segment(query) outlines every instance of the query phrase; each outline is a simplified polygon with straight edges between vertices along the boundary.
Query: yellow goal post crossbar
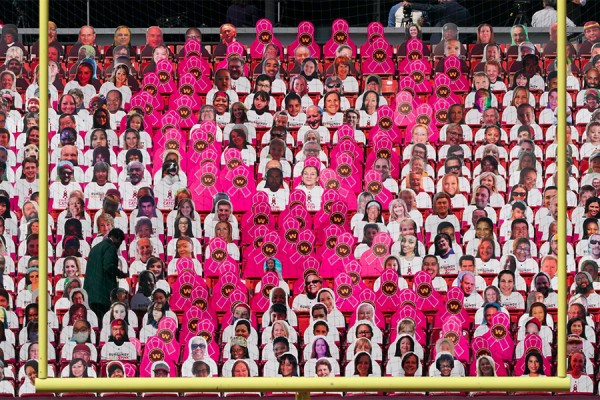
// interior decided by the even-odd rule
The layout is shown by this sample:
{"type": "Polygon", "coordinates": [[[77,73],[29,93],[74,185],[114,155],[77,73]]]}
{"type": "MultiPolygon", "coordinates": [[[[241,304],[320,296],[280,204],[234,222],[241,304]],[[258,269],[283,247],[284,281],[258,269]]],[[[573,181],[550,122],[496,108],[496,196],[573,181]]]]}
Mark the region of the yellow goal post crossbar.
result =
{"type": "MultiPolygon", "coordinates": [[[[280,392],[296,392],[298,398],[307,399],[311,392],[395,392],[512,391],[569,391],[571,381],[566,375],[566,311],[567,306],[566,265],[566,181],[566,99],[566,0],[558,0],[558,43],[557,50],[559,106],[557,135],[558,139],[558,210],[559,263],[557,372],[557,376],[534,379],[525,379],[521,377],[454,377],[450,379],[439,377],[375,377],[356,379],[352,377],[313,378],[301,377],[290,379],[260,377],[244,378],[219,378],[201,379],[179,378],[128,378],[124,379],[106,378],[48,378],[48,314],[48,300],[47,295],[39,295],[39,372],[35,383],[36,391],[41,393],[58,392],[280,392]]],[[[48,209],[48,96],[40,95],[40,134],[39,171],[40,177],[39,200],[40,238],[48,237],[48,213],[43,211],[48,209]]],[[[48,87],[48,40],[47,29],[49,18],[49,0],[39,0],[39,35],[40,51],[39,88],[48,87]]],[[[39,270],[40,274],[39,293],[47,294],[48,250],[48,241],[40,241],[39,256],[39,270]]]]}

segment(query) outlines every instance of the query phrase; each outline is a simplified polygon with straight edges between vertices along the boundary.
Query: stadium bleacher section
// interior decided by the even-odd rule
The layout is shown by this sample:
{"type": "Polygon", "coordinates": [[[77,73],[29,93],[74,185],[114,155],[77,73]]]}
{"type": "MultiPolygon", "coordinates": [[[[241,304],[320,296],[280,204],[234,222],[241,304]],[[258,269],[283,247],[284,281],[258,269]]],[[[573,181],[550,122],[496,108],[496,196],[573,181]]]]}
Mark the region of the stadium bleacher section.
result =
{"type": "MultiPolygon", "coordinates": [[[[431,46],[421,40],[419,27],[409,26],[404,44],[389,43],[379,22],[368,25],[368,41],[360,47],[353,43],[346,20],[333,21],[331,39],[320,47],[308,20],[299,25],[297,40],[284,48],[267,19],[258,22],[256,40],[247,47],[235,40],[235,30],[224,24],[220,46],[204,46],[193,29],[183,45],[158,44],[138,49],[123,41],[99,50],[83,26],[78,45],[65,47],[51,39],[49,100],[50,177],[38,177],[39,95],[37,60],[18,41],[0,53],[0,237],[0,393],[14,395],[31,395],[37,370],[38,334],[38,243],[49,241],[49,375],[66,377],[349,376],[539,376],[555,374],[557,285],[556,90],[556,47],[528,41],[526,26],[514,26],[512,45],[495,44],[491,25],[473,46],[460,43],[456,27],[445,26],[443,43],[431,46]],[[89,306],[85,284],[88,254],[114,228],[123,229],[127,238],[119,250],[119,268],[124,274],[106,315],[96,315],[89,306]],[[39,238],[37,190],[48,179],[50,201],[48,238],[39,238]]],[[[572,393],[598,393],[597,326],[599,322],[600,196],[600,25],[592,21],[584,24],[585,42],[572,48],[568,81],[568,146],[572,158],[568,166],[568,366],[572,393]]]]}

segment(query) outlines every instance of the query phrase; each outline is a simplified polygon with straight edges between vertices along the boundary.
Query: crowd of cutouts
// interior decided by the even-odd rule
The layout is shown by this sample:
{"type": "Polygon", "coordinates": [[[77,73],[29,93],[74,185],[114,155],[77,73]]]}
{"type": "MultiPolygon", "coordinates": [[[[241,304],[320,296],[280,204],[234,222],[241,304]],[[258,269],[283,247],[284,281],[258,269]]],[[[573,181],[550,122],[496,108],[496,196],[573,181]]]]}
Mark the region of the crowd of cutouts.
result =
{"type": "Polygon", "coordinates": [[[344,19],[333,22],[331,39],[322,46],[315,42],[312,23],[300,23],[297,40],[286,47],[278,41],[269,20],[258,21],[256,40],[248,47],[237,41],[235,26],[222,25],[219,45],[204,45],[198,28],[187,29],[184,44],[165,44],[160,27],[149,27],[145,46],[132,47],[129,27],[118,26],[112,46],[96,46],[94,27],[82,26],[76,45],[60,45],[55,23],[49,23],[49,76],[48,97],[50,166],[48,178],[39,176],[39,44],[22,45],[15,25],[4,25],[0,47],[0,282],[0,392],[16,395],[31,393],[38,368],[39,240],[48,241],[49,375],[66,377],[361,376],[551,376],[556,374],[556,319],[558,278],[557,136],[564,133],[568,144],[567,235],[568,308],[568,367],[572,392],[597,394],[596,327],[599,321],[600,190],[600,26],[594,21],[585,23],[582,43],[568,43],[567,129],[557,133],[556,25],[544,43],[530,43],[525,25],[511,27],[511,45],[496,44],[492,25],[479,25],[476,43],[461,43],[458,27],[446,24],[440,44],[423,43],[419,26],[407,26],[404,43],[388,43],[380,23],[369,24],[367,43],[356,47],[344,19]],[[115,226],[128,234],[119,252],[120,269],[130,277],[120,280],[107,315],[94,315],[83,287],[88,253],[115,226]],[[39,238],[39,185],[49,183],[49,238],[39,238]]]}

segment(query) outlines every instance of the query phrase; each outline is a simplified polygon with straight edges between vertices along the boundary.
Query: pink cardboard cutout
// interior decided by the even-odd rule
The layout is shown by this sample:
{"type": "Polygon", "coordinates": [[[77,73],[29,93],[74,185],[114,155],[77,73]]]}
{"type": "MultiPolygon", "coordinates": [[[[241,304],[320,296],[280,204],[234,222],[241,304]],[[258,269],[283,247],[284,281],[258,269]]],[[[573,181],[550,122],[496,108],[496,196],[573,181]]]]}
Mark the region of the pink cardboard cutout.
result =
{"type": "Polygon", "coordinates": [[[377,125],[370,130],[370,135],[375,135],[381,133],[385,135],[393,142],[397,144],[401,143],[402,137],[402,132],[398,128],[395,123],[394,109],[387,105],[383,105],[378,108],[377,113],[377,125]]]}
{"type": "Polygon", "coordinates": [[[256,184],[254,180],[254,176],[246,166],[240,165],[232,170],[231,179],[227,179],[223,182],[225,191],[228,194],[233,205],[234,210],[242,212],[249,211],[252,205],[250,201],[256,190],[256,184]]]}
{"type": "Polygon", "coordinates": [[[187,270],[178,275],[177,280],[173,283],[172,294],[170,300],[170,305],[173,311],[179,311],[185,310],[192,304],[193,298],[192,296],[194,287],[207,287],[202,278],[198,277],[193,270],[187,270]]]}
{"type": "Polygon", "coordinates": [[[201,94],[207,94],[211,89],[213,85],[210,79],[210,68],[201,57],[193,56],[188,58],[183,62],[179,62],[179,72],[180,76],[186,73],[190,73],[195,79],[194,88],[196,93],[201,94]]]}
{"type": "Polygon", "coordinates": [[[437,143],[439,135],[439,132],[436,126],[432,123],[434,118],[434,113],[432,108],[429,104],[425,103],[418,106],[416,110],[416,117],[414,123],[407,126],[407,132],[412,130],[415,124],[419,124],[427,126],[429,130],[429,134],[428,139],[431,143],[437,143]]]}
{"type": "Polygon", "coordinates": [[[387,269],[382,272],[380,279],[380,287],[376,294],[376,299],[377,309],[383,312],[393,312],[397,310],[400,303],[400,290],[398,286],[398,281],[399,277],[397,272],[391,269],[387,269]]]}
{"type": "Polygon", "coordinates": [[[267,19],[260,19],[256,24],[256,38],[253,42],[250,47],[250,54],[253,59],[262,59],[264,54],[265,47],[270,44],[276,45],[279,49],[279,54],[283,56],[283,48],[281,43],[274,37],[272,22],[267,19]]]}
{"type": "Polygon", "coordinates": [[[490,349],[497,359],[507,362],[512,361],[514,355],[515,345],[510,332],[510,317],[506,314],[498,311],[492,318],[492,325],[488,331],[483,336],[488,342],[490,349]]]}
{"type": "Polygon", "coordinates": [[[235,260],[228,255],[227,248],[227,243],[224,239],[217,237],[210,239],[209,245],[210,251],[209,257],[205,259],[203,269],[205,277],[210,278],[218,277],[227,271],[238,272],[237,264],[235,260]]]}
{"type": "Polygon", "coordinates": [[[380,39],[384,41],[388,47],[385,48],[387,54],[393,54],[393,49],[385,37],[384,26],[379,22],[371,22],[367,28],[367,40],[364,44],[360,46],[360,53],[362,59],[371,58],[373,52],[372,45],[375,41],[380,39]]]}
{"type": "Polygon", "coordinates": [[[360,256],[361,273],[361,277],[376,277],[380,276],[384,269],[384,262],[390,254],[390,249],[392,244],[392,240],[390,236],[387,232],[379,232],[374,237],[372,246],[360,256]]]}
{"type": "Polygon", "coordinates": [[[154,73],[147,73],[144,77],[142,81],[142,85],[141,90],[147,93],[156,99],[154,102],[157,105],[155,106],[157,111],[162,111],[164,108],[164,103],[160,97],[161,93],[159,92],[160,80],[157,74],[153,72],[154,73]]]}
{"type": "Polygon", "coordinates": [[[154,336],[149,338],[146,342],[144,349],[144,353],[141,359],[140,373],[140,377],[151,377],[152,373],[151,369],[154,362],[163,361],[169,365],[170,369],[170,376],[177,376],[177,370],[174,363],[178,360],[173,359],[168,354],[169,350],[165,342],[158,337],[154,336]]]}
{"type": "Polygon", "coordinates": [[[180,96],[189,96],[192,100],[191,109],[196,112],[200,110],[201,104],[201,100],[195,90],[196,79],[193,74],[189,73],[185,73],[180,76],[179,81],[179,85],[177,91],[174,95],[169,98],[169,109],[173,109],[175,106],[173,102],[180,96]]]}
{"type": "Polygon", "coordinates": [[[171,94],[176,91],[176,84],[173,78],[173,65],[168,59],[158,60],[158,62],[156,65],[156,73],[159,79],[158,90],[160,94],[171,94]]]}
{"type": "MultiPolygon", "coordinates": [[[[194,40],[189,39],[184,43],[183,54],[186,59],[193,57],[203,57],[203,51],[202,44],[199,37],[194,40]]],[[[206,65],[209,66],[208,62],[206,62],[206,65]]]]}
{"type": "Polygon", "coordinates": [[[378,201],[384,209],[387,209],[393,197],[389,190],[383,186],[381,179],[381,173],[374,170],[370,170],[365,173],[364,179],[364,190],[370,192],[374,197],[374,199],[378,201]]]}
{"type": "Polygon", "coordinates": [[[351,278],[355,290],[361,289],[359,291],[367,288],[361,276],[361,272],[362,268],[359,262],[355,260],[352,260],[345,265],[345,271],[351,278]]]}
{"type": "Polygon", "coordinates": [[[186,157],[190,165],[200,166],[199,165],[201,158],[201,154],[209,148],[213,150],[217,154],[220,160],[221,148],[220,144],[215,143],[215,134],[216,124],[212,121],[203,121],[200,125],[190,131],[190,141],[186,157]]]}
{"type": "MultiPolygon", "coordinates": [[[[416,120],[416,109],[417,105],[414,100],[414,95],[409,92],[405,90],[400,91],[395,98],[396,107],[394,113],[394,124],[401,127],[405,127],[412,123],[416,120]]],[[[405,137],[405,144],[407,141],[407,134],[405,137]]]]}
{"type": "Polygon", "coordinates": [[[230,273],[226,273],[219,280],[213,289],[213,293],[211,299],[211,307],[216,311],[226,312],[231,307],[234,302],[247,302],[248,298],[246,294],[247,290],[243,284],[235,274],[230,273]]]}
{"type": "Polygon", "coordinates": [[[349,45],[352,49],[353,56],[356,56],[356,46],[349,36],[349,27],[348,22],[343,19],[336,19],[332,25],[332,34],[329,40],[325,43],[324,48],[324,56],[327,58],[335,58],[335,53],[338,47],[343,44],[349,45]]]}
{"type": "Polygon", "coordinates": [[[352,199],[355,197],[351,191],[342,185],[338,176],[334,170],[327,168],[322,170],[319,176],[320,185],[325,189],[322,199],[321,206],[322,210],[326,210],[326,208],[330,208],[333,201],[335,200],[342,199],[345,201],[349,201],[352,206],[352,199]],[[329,196],[333,196],[326,199],[324,195],[329,192],[330,192],[329,196]],[[334,196],[331,192],[335,192],[334,196]]]}
{"type": "Polygon", "coordinates": [[[461,61],[458,57],[454,56],[449,56],[444,58],[444,73],[448,75],[451,83],[450,86],[453,92],[468,92],[470,88],[469,82],[466,77],[461,71],[461,61]]]}
{"type": "MultiPolygon", "coordinates": [[[[410,71],[408,64],[417,60],[424,60],[424,53],[423,51],[424,47],[423,43],[420,39],[416,38],[412,38],[406,42],[406,57],[400,61],[399,66],[399,70],[401,74],[406,71],[410,71]]],[[[431,74],[431,65],[429,65],[429,70],[424,70],[427,74],[431,74]]],[[[429,62],[425,64],[430,64],[429,62]]]]}
{"type": "MultiPolygon", "coordinates": [[[[349,221],[347,217],[348,213],[348,207],[342,200],[337,200],[325,205],[324,210],[318,213],[315,217],[315,230],[319,239],[324,239],[323,230],[332,225],[340,227],[342,232],[350,232],[350,228],[349,221]]],[[[337,194],[336,190],[332,192],[337,194]]]]}
{"type": "Polygon", "coordinates": [[[529,353],[532,351],[536,351],[541,354],[544,359],[543,364],[544,371],[547,376],[551,376],[552,367],[551,360],[543,357],[543,342],[540,336],[536,334],[530,334],[525,336],[524,341],[524,349],[523,356],[517,359],[514,367],[513,376],[521,376],[524,372],[527,355],[529,353]]]}
{"type": "Polygon", "coordinates": [[[336,308],[343,312],[350,312],[354,310],[358,305],[359,301],[357,297],[354,292],[354,287],[352,279],[349,275],[344,273],[340,273],[339,275],[335,277],[334,284],[334,288],[336,296],[336,308]]]}
{"type": "MultiPolygon", "coordinates": [[[[353,249],[356,240],[351,233],[346,232],[338,236],[337,237],[333,248],[324,250],[322,256],[323,264],[330,267],[333,274],[345,271],[345,267],[350,261],[354,260],[353,249]]],[[[334,239],[331,235],[327,241],[327,248],[334,239]]]]}
{"type": "Polygon", "coordinates": [[[310,230],[304,230],[299,233],[298,239],[293,249],[292,253],[287,254],[289,261],[290,267],[296,266],[303,262],[309,258],[314,258],[315,238],[315,234],[310,230]]]}
{"type": "Polygon", "coordinates": [[[274,231],[270,231],[264,235],[261,246],[250,251],[246,259],[247,261],[246,268],[250,268],[245,271],[245,276],[252,271],[255,272],[260,271],[260,276],[264,275],[263,266],[267,258],[278,258],[284,266],[287,260],[287,259],[285,254],[281,251],[281,240],[278,234],[274,231]]]}
{"type": "Polygon", "coordinates": [[[210,212],[212,209],[212,200],[217,193],[220,192],[220,186],[217,181],[219,173],[219,171],[215,164],[207,163],[202,165],[196,172],[194,182],[196,183],[191,184],[189,188],[192,193],[195,206],[195,209],[199,212],[210,212]]]}
{"type": "Polygon", "coordinates": [[[435,89],[432,97],[439,99],[445,99],[454,104],[458,104],[461,102],[461,98],[454,93],[450,88],[451,84],[451,80],[449,76],[443,73],[437,73],[434,79],[434,85],[435,89]]]}
{"type": "Polygon", "coordinates": [[[287,47],[287,53],[289,57],[293,57],[295,49],[299,46],[304,46],[309,48],[309,53],[311,58],[320,59],[321,57],[321,52],[320,47],[314,38],[314,34],[315,30],[314,26],[311,22],[307,21],[302,21],[298,26],[297,35],[296,39],[287,47]]]}
{"type": "MultiPolygon", "coordinates": [[[[441,333],[441,337],[451,340],[454,344],[455,358],[462,362],[469,362],[469,345],[467,340],[463,334],[460,320],[454,316],[450,316],[443,324],[441,333]]],[[[436,352],[434,347],[432,352],[434,357],[435,357],[436,352]]]]}
{"type": "MultiPolygon", "coordinates": [[[[233,56],[240,57],[245,60],[247,59],[245,46],[238,42],[232,42],[227,46],[225,58],[218,63],[215,70],[222,69],[228,69],[228,59],[233,56]]],[[[244,63],[244,76],[250,76],[250,71],[247,63],[244,63]]]]}
{"type": "Polygon", "coordinates": [[[271,209],[269,205],[267,196],[264,192],[260,191],[255,193],[252,199],[252,210],[245,213],[242,219],[241,226],[243,230],[249,230],[258,225],[268,225],[272,230],[275,227],[274,220],[271,215],[271,209]]]}
{"type": "Polygon", "coordinates": [[[414,290],[417,295],[416,300],[416,305],[418,309],[425,311],[440,311],[444,305],[441,297],[437,291],[433,287],[430,275],[424,271],[419,271],[414,275],[413,286],[414,290]]]}
{"type": "Polygon", "coordinates": [[[202,308],[196,306],[192,306],[186,310],[183,316],[181,328],[182,334],[180,338],[181,342],[187,342],[191,336],[196,336],[199,328],[202,321],[207,321],[212,322],[216,325],[216,320],[212,314],[206,311],[202,310],[202,308]]]}
{"type": "Polygon", "coordinates": [[[289,216],[284,220],[280,220],[278,234],[283,239],[281,242],[281,250],[287,254],[289,254],[294,251],[299,239],[299,235],[302,230],[300,222],[295,218],[289,216]]]}
{"type": "Polygon", "coordinates": [[[377,159],[382,158],[389,160],[390,168],[390,174],[394,179],[399,179],[400,173],[400,159],[397,153],[393,151],[393,143],[390,137],[381,131],[379,131],[372,136],[371,135],[373,146],[373,151],[368,155],[366,163],[367,169],[372,169],[377,159]]]}
{"type": "Polygon", "coordinates": [[[375,74],[387,76],[395,74],[395,67],[394,60],[392,51],[390,51],[391,47],[387,41],[382,38],[376,38],[366,50],[362,57],[367,59],[363,60],[362,69],[363,74],[375,74]]]}
{"type": "Polygon", "coordinates": [[[335,163],[332,163],[332,167],[335,171],[342,186],[354,193],[359,193],[361,190],[361,181],[362,169],[351,155],[347,153],[340,153],[334,159],[335,163]]]}
{"type": "Polygon", "coordinates": [[[167,352],[168,357],[175,362],[179,361],[178,360],[180,350],[180,346],[176,338],[176,333],[178,329],[177,322],[171,318],[162,318],[158,324],[158,328],[157,332],[155,336],[162,340],[165,344],[165,348],[167,352]]]}
{"type": "Polygon", "coordinates": [[[170,96],[175,99],[169,107],[176,112],[180,118],[180,122],[179,125],[181,128],[188,129],[197,124],[198,120],[194,112],[196,107],[198,110],[200,103],[194,99],[190,96],[186,95],[174,95],[170,96]]]}
{"type": "Polygon", "coordinates": [[[463,329],[469,329],[470,325],[469,317],[463,305],[464,301],[464,295],[462,291],[459,287],[454,286],[448,289],[446,296],[446,301],[444,309],[439,311],[436,314],[434,322],[434,328],[440,328],[448,317],[455,317],[462,322],[463,329]]]}
{"type": "Polygon", "coordinates": [[[429,76],[428,69],[430,72],[430,64],[422,60],[415,60],[410,62],[407,66],[408,76],[414,83],[414,89],[415,93],[423,95],[426,94],[430,94],[433,90],[429,76]]]}
{"type": "Polygon", "coordinates": [[[317,228],[317,239],[323,244],[317,251],[318,258],[323,259],[324,254],[326,250],[333,250],[337,242],[337,238],[344,233],[351,233],[349,232],[344,232],[339,226],[335,225],[329,225],[322,228],[317,228]]]}

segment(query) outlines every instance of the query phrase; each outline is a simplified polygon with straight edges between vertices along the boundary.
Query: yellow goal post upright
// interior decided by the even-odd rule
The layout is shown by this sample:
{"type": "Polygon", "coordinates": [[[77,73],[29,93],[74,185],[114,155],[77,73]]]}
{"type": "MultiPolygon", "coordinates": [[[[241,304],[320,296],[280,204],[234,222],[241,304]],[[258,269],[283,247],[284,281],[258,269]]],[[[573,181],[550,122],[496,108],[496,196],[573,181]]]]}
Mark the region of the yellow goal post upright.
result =
{"type": "MultiPolygon", "coordinates": [[[[520,377],[455,377],[448,379],[437,377],[374,377],[357,379],[352,377],[311,378],[301,377],[290,379],[260,377],[244,378],[220,378],[202,379],[180,378],[129,378],[125,379],[95,378],[48,378],[48,314],[48,295],[39,295],[39,372],[34,384],[38,393],[81,392],[296,392],[297,399],[308,399],[311,392],[438,392],[473,391],[477,392],[492,391],[569,391],[570,381],[566,374],[566,314],[567,310],[566,261],[566,137],[564,133],[566,128],[566,0],[558,0],[558,42],[557,51],[559,104],[558,109],[558,210],[559,266],[558,271],[559,283],[557,376],[534,379],[524,379],[520,377]]],[[[40,237],[47,237],[48,207],[48,96],[40,95],[40,190],[40,237]]],[[[47,29],[49,18],[49,0],[39,0],[39,32],[40,54],[39,84],[42,89],[48,85],[48,40],[47,29]]],[[[47,294],[48,241],[40,241],[39,256],[40,281],[39,293],[47,294]]]]}

